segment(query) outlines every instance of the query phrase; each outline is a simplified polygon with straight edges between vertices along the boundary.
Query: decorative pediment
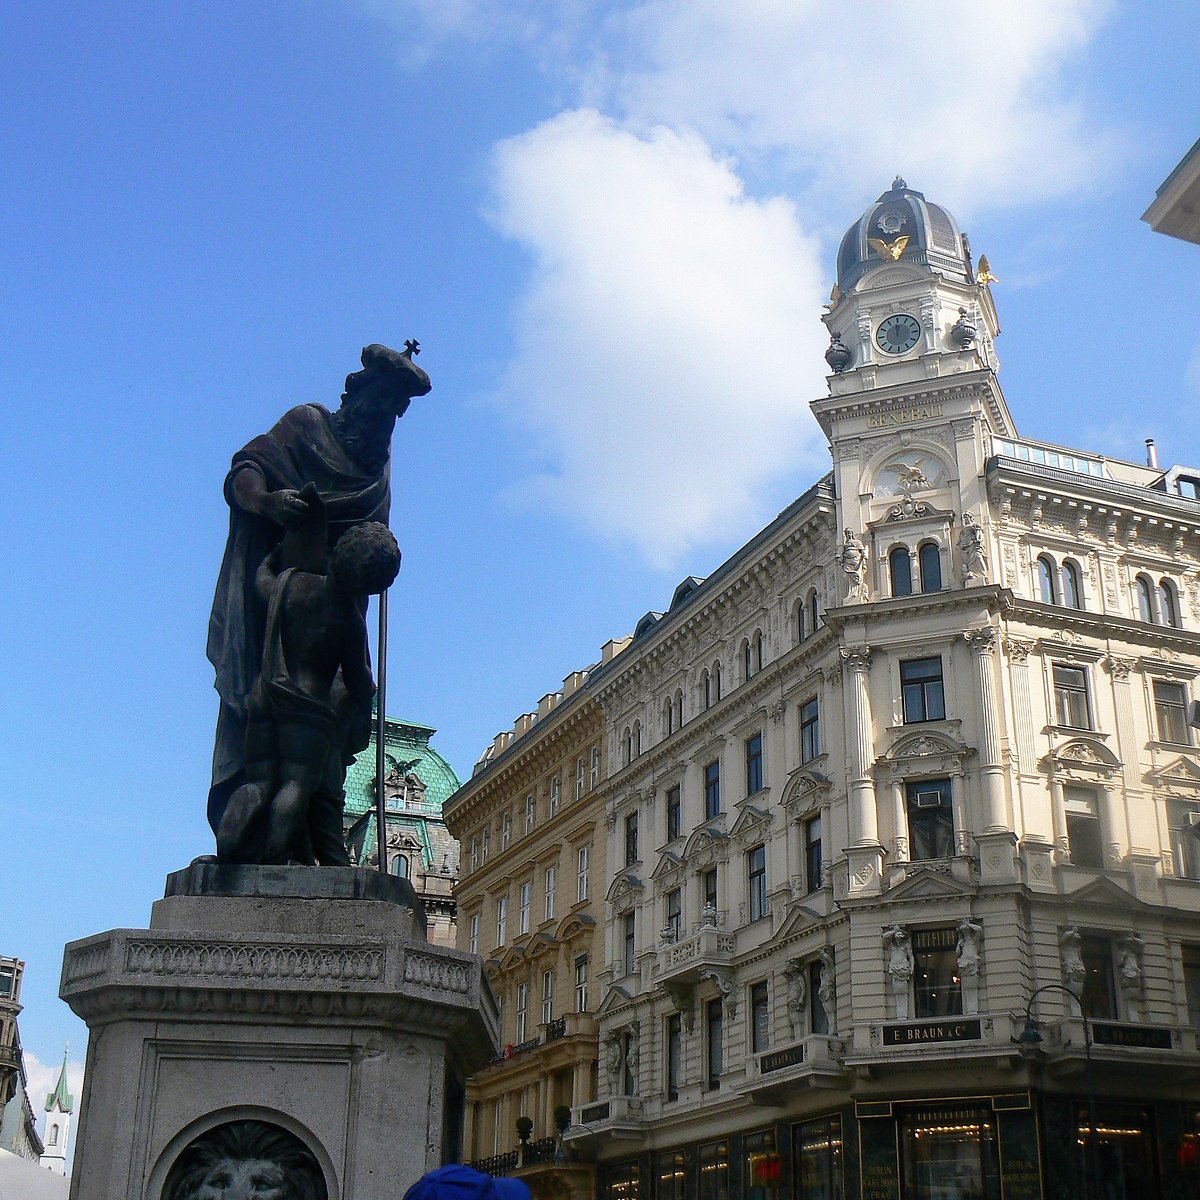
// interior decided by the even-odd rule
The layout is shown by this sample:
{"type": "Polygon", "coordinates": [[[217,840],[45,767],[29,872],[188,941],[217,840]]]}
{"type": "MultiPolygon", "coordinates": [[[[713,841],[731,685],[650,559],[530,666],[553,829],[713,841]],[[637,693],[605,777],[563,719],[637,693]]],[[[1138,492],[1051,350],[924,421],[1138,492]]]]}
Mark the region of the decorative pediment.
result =
{"type": "Polygon", "coordinates": [[[558,937],[547,931],[539,931],[534,934],[525,948],[526,956],[533,957],[543,953],[548,950],[556,952],[560,943],[558,937]]]}
{"type": "Polygon", "coordinates": [[[660,853],[658,862],[650,878],[655,883],[674,881],[682,874],[686,866],[684,859],[679,855],[671,851],[664,851],[660,853]]]}
{"type": "Polygon", "coordinates": [[[555,938],[559,941],[566,941],[584,933],[589,933],[595,928],[596,920],[589,913],[580,913],[570,913],[561,920],[555,930],[555,938]]]}
{"type": "Polygon", "coordinates": [[[801,768],[792,772],[784,787],[782,801],[784,808],[791,812],[804,812],[817,806],[828,794],[832,787],[831,781],[825,776],[818,772],[801,768]]]}
{"type": "Polygon", "coordinates": [[[599,1020],[622,1010],[632,1002],[632,995],[619,985],[612,985],[607,991],[603,1000],[596,1011],[595,1015],[599,1020]]]}
{"type": "Polygon", "coordinates": [[[922,774],[960,771],[964,759],[974,753],[974,748],[945,732],[933,730],[920,730],[901,734],[876,763],[876,767],[895,775],[905,776],[911,773],[922,774]]]}
{"type": "Polygon", "coordinates": [[[607,903],[616,906],[621,906],[625,901],[635,899],[641,895],[644,886],[642,880],[630,871],[623,871],[616,876],[611,885],[606,896],[607,903]]]}
{"type": "Polygon", "coordinates": [[[771,813],[750,805],[745,805],[739,814],[728,836],[732,840],[740,842],[758,840],[769,828],[773,818],[771,813]]]}
{"type": "Polygon", "coordinates": [[[513,945],[503,949],[494,961],[497,973],[505,973],[525,964],[529,956],[527,946],[513,945]]]}
{"type": "Polygon", "coordinates": [[[1150,906],[1137,899],[1135,895],[1107,877],[1101,877],[1091,881],[1062,899],[1067,906],[1085,905],[1091,907],[1114,909],[1127,912],[1133,909],[1150,912],[1150,906]]]}
{"type": "Polygon", "coordinates": [[[689,837],[685,845],[682,857],[690,865],[706,866],[713,862],[724,859],[728,853],[729,838],[721,829],[712,824],[699,826],[689,837]]]}
{"type": "Polygon", "coordinates": [[[969,897],[973,894],[973,889],[950,876],[914,864],[908,868],[908,874],[904,881],[889,890],[887,896],[889,902],[911,900],[942,900],[969,897]]]}
{"type": "Polygon", "coordinates": [[[792,903],[787,909],[786,914],[771,940],[773,944],[782,944],[817,926],[824,918],[817,910],[802,903],[792,903]]]}
{"type": "Polygon", "coordinates": [[[1173,794],[1182,794],[1195,799],[1200,791],[1200,768],[1190,758],[1180,757],[1166,766],[1149,774],[1153,785],[1173,794]]]}
{"type": "Polygon", "coordinates": [[[1121,768],[1121,762],[1102,741],[1076,736],[1054,750],[1049,757],[1050,763],[1062,773],[1070,777],[1093,779],[1097,776],[1108,777],[1121,768]]]}
{"type": "Polygon", "coordinates": [[[916,524],[946,528],[953,524],[956,517],[955,511],[940,508],[928,501],[912,495],[906,495],[896,499],[886,510],[882,517],[867,524],[866,528],[872,534],[878,534],[884,529],[906,524],[916,524]]]}

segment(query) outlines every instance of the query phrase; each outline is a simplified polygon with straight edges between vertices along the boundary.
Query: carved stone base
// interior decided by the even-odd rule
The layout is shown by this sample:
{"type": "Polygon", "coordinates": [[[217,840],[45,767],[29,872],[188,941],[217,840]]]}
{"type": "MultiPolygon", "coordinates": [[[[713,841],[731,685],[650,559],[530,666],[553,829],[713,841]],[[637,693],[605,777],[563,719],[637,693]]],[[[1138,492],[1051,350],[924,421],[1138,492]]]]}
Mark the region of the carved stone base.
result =
{"type": "Polygon", "coordinates": [[[882,875],[885,850],[881,845],[875,844],[851,846],[846,850],[849,876],[848,887],[850,897],[873,895],[879,895],[882,889],[882,875]]]}
{"type": "Polygon", "coordinates": [[[90,1027],[86,1072],[71,1200],[169,1200],[183,1168],[217,1149],[225,1160],[254,1156],[322,1175],[315,1193],[325,1200],[392,1200],[427,1170],[457,1156],[462,1080],[494,1055],[498,1015],[477,958],[424,942],[424,919],[397,880],[349,868],[222,867],[198,863],[169,877],[166,897],[154,905],[149,930],[113,930],[67,945],[59,994],[90,1027]]]}
{"type": "Polygon", "coordinates": [[[987,884],[1014,882],[1017,878],[1016,849],[1017,835],[1009,831],[1002,830],[975,834],[981,883],[987,884]]]}

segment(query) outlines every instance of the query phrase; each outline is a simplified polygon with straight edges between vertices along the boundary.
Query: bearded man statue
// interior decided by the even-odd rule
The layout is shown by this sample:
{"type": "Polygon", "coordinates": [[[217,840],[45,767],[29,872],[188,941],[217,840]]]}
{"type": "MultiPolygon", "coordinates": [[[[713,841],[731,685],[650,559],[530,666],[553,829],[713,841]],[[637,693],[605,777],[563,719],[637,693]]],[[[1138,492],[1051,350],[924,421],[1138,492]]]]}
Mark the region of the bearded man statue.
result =
{"type": "MultiPolygon", "coordinates": [[[[365,522],[387,523],[390,503],[390,442],[396,420],[405,413],[412,398],[430,392],[430,378],[411,360],[418,344],[410,341],[403,353],[375,343],[362,350],[362,369],[347,377],[339,409],[333,414],[319,404],[303,404],[288,411],[270,431],[253,439],[235,454],[223,488],[230,511],[230,527],[209,623],[207,653],[216,673],[215,686],[220,698],[208,808],[208,821],[216,834],[231,795],[245,782],[247,710],[250,695],[263,664],[267,608],[254,587],[259,566],[279,545],[285,532],[304,523],[309,506],[299,493],[308,485],[314,486],[324,507],[330,548],[346,530],[365,522]]],[[[317,864],[348,865],[349,859],[340,830],[345,768],[369,742],[371,697],[359,690],[354,698],[342,693],[338,729],[313,806],[312,851],[317,864]]],[[[370,664],[364,623],[360,655],[369,678],[370,664]]]]}

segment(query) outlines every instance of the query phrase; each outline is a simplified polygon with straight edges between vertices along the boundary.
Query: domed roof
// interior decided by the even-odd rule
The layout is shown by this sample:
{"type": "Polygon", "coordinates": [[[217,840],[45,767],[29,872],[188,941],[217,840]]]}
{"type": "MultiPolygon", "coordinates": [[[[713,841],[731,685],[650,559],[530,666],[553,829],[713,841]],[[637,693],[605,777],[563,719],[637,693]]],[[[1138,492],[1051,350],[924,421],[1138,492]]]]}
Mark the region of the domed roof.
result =
{"type": "Polygon", "coordinates": [[[926,266],[931,270],[969,282],[970,272],[961,232],[955,219],[943,208],[926,200],[922,193],[910,189],[904,179],[896,177],[890,190],[881,195],[847,231],[840,245],[837,262],[837,283],[842,292],[849,291],[868,270],[882,262],[896,260],[926,266]],[[893,249],[901,239],[906,239],[901,249],[893,249]]]}

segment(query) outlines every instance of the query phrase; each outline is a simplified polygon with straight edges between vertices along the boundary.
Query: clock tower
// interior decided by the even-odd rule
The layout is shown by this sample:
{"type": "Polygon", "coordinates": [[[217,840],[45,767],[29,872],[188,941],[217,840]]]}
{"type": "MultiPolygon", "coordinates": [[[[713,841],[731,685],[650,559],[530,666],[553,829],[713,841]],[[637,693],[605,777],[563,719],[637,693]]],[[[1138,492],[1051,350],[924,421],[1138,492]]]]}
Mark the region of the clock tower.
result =
{"type": "Polygon", "coordinates": [[[968,241],[952,215],[898,178],[845,233],[838,252],[837,281],[822,319],[830,331],[828,395],[811,406],[832,447],[842,554],[847,541],[865,556],[861,571],[847,572],[841,603],[864,603],[897,595],[975,585],[995,579],[977,548],[991,540],[983,474],[992,436],[1011,438],[1017,434],[997,379],[995,341],[1000,329],[989,285],[994,281],[984,257],[974,265],[968,241]],[[902,554],[912,566],[908,574],[888,572],[889,556],[902,554]]]}

